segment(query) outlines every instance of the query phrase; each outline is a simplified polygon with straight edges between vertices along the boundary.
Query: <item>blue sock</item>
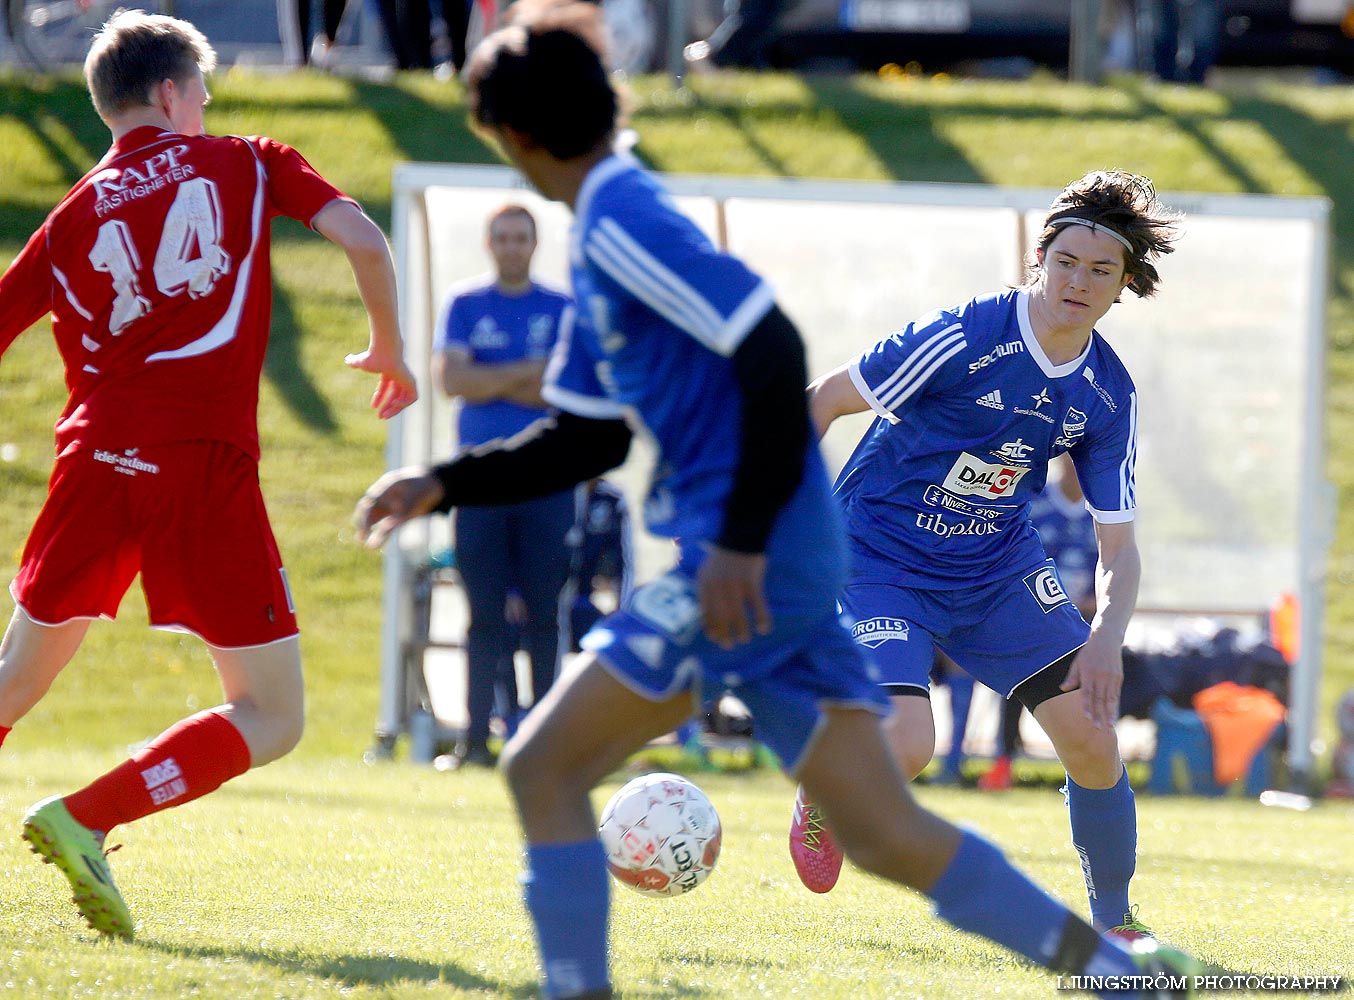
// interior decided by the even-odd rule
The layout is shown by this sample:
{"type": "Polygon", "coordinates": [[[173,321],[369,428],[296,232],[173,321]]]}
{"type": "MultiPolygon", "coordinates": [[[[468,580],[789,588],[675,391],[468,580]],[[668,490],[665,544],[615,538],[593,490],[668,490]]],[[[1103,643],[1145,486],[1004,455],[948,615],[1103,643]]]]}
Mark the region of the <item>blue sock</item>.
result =
{"type": "MultiPolygon", "coordinates": [[[[1137,966],[1127,951],[1104,938],[1009,864],[999,849],[971,831],[962,831],[962,839],[953,860],[927,894],[936,904],[936,914],[960,929],[988,938],[1053,971],[1072,975],[1121,976],[1137,973],[1137,966]]],[[[1102,997],[1125,997],[1120,992],[1102,997]]]]}
{"type": "Polygon", "coordinates": [[[936,905],[936,914],[960,929],[983,936],[1016,952],[1047,969],[1055,967],[1067,922],[1076,919],[1068,909],[1048,895],[1010,864],[999,849],[975,833],[962,831],[962,838],[954,859],[927,893],[936,905]]]}
{"type": "MultiPolygon", "coordinates": [[[[1102,938],[1097,949],[1080,974],[1095,977],[1118,977],[1134,975],[1141,972],[1125,949],[1107,940],[1102,938]]],[[[1140,1000],[1142,992],[1127,993],[1122,990],[1095,990],[1095,996],[1101,1000],[1140,1000]]]]}
{"type": "Polygon", "coordinates": [[[1137,835],[1135,799],[1125,770],[1116,784],[1108,789],[1098,790],[1082,788],[1068,778],[1066,788],[1073,844],[1080,857],[1094,924],[1105,929],[1123,924],[1129,913],[1129,883],[1135,871],[1137,835]]]}
{"type": "Polygon", "coordinates": [[[528,845],[526,853],[527,869],[522,878],[526,905],[535,925],[544,975],[544,995],[549,998],[568,998],[609,988],[607,941],[609,886],[604,852],[599,840],[593,839],[572,843],[528,845]]]}

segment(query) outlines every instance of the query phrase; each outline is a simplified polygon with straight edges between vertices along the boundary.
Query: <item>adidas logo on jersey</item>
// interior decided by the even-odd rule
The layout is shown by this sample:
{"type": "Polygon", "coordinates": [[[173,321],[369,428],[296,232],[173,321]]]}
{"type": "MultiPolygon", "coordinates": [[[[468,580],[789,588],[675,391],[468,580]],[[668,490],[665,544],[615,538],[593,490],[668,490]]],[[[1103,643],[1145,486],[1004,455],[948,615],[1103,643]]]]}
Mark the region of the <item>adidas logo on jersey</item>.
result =
{"type": "Polygon", "coordinates": [[[977,404],[999,410],[1004,410],[1004,405],[999,388],[979,397],[975,401],[977,404]]]}

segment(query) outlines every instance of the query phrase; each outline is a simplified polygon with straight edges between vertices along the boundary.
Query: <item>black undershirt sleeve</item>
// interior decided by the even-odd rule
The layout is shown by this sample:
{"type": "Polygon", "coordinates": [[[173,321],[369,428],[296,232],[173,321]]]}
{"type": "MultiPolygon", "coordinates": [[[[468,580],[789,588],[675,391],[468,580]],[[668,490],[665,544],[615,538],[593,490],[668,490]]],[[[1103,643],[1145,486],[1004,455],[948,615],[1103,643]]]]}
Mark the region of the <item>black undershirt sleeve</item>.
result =
{"type": "Polygon", "coordinates": [[[514,437],[495,441],[464,452],[430,470],[442,485],[444,497],[434,510],[444,513],[457,506],[480,506],[517,502],[557,492],[605,473],[625,460],[632,434],[625,421],[618,419],[590,419],[559,411],[540,419],[514,437]]]}
{"type": "Polygon", "coordinates": [[[804,346],[796,327],[775,305],[748,334],[732,357],[735,378],[743,396],[739,460],[718,543],[722,548],[747,553],[764,553],[774,520],[801,482],[810,434],[810,423],[805,392],[807,377],[804,346]]]}

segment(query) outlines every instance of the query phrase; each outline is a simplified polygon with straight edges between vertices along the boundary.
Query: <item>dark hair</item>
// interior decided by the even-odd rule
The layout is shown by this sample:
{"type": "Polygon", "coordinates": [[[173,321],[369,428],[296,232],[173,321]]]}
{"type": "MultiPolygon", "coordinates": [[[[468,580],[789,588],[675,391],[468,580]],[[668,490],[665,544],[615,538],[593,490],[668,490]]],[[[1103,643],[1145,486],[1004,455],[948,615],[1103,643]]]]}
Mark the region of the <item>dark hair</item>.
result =
{"type": "Polygon", "coordinates": [[[519,21],[492,34],[476,49],[467,72],[468,99],[473,120],[483,127],[510,127],[526,136],[558,159],[570,159],[590,153],[614,134],[619,104],[600,53],[585,39],[580,14],[570,18],[571,8],[584,7],[597,11],[594,4],[571,4],[553,10],[554,15],[519,21]]]}
{"type": "Polygon", "coordinates": [[[94,39],[85,60],[84,71],[93,104],[101,117],[106,120],[140,106],[150,106],[150,91],[166,78],[182,84],[197,67],[204,74],[210,73],[216,65],[216,54],[203,34],[189,22],[162,15],[152,15],[140,10],[119,10],[103,26],[94,39]]]}
{"type": "Polygon", "coordinates": [[[1058,220],[1076,219],[1108,230],[1124,242],[1125,272],[1130,278],[1128,287],[1140,297],[1152,296],[1160,280],[1153,260],[1174,251],[1173,244],[1179,235],[1178,225],[1180,214],[1169,210],[1159,201],[1150,179],[1121,170],[1092,171],[1071,183],[1054,199],[1037,242],[1038,250],[1045,251],[1067,222],[1058,220]]]}
{"type": "Polygon", "coordinates": [[[509,202],[504,204],[492,212],[488,217],[486,228],[491,235],[494,226],[500,219],[515,217],[523,218],[527,223],[531,231],[532,240],[537,239],[537,228],[534,216],[523,204],[509,202]]]}

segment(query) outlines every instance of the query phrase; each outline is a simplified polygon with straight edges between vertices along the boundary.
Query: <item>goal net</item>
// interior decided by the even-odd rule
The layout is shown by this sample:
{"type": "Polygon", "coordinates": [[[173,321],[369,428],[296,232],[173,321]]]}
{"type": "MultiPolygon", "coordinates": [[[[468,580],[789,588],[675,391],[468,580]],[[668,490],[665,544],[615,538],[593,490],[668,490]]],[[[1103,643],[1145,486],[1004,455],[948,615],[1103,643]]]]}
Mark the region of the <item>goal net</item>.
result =
{"type": "MultiPolygon", "coordinates": [[[[1290,767],[1309,772],[1321,656],[1326,558],[1332,531],[1331,491],[1324,477],[1324,363],[1329,204],[1324,199],[1166,193],[1162,200],[1187,214],[1177,252],[1163,262],[1160,292],[1146,303],[1127,292],[1099,326],[1134,376],[1140,399],[1137,536],[1144,568],[1139,604],[1148,613],[1221,616],[1260,615],[1286,593],[1297,597],[1301,610],[1300,655],[1293,679],[1290,712],[1290,767]]],[[[1055,191],[963,185],[827,182],[667,176],[679,204],[718,243],[744,259],[770,282],[806,339],[811,376],[836,366],[918,315],[1023,281],[1023,264],[1055,191]]],[[[541,199],[509,168],[410,163],[395,168],[394,237],[409,362],[422,379],[421,400],[392,424],[386,453],[389,467],[440,460],[455,450],[453,406],[428,384],[434,322],[449,286],[488,269],[483,229],[488,212],[510,199],[528,205],[539,221],[538,279],[567,288],[568,211],[541,199]]],[[[385,551],[380,737],[391,740],[407,723],[414,582],[432,552],[450,544],[444,518],[407,525],[385,551]]],[[[823,444],[832,470],[843,462],[870,419],[864,414],[837,422],[823,444]]],[[[638,447],[616,476],[638,511],[651,457],[638,447]]],[[[642,580],[670,561],[666,544],[638,540],[637,577],[642,580]]]]}

